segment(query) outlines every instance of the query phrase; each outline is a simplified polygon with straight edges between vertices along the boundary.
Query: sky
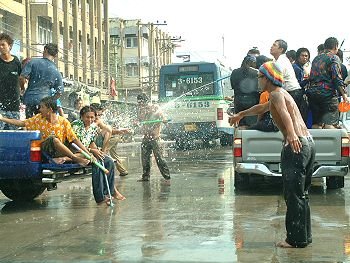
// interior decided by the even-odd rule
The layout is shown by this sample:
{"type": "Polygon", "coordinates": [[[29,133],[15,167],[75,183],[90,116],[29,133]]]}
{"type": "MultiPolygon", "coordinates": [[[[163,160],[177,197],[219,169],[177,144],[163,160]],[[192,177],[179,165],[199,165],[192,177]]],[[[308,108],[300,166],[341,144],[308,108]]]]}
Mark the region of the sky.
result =
{"type": "MultiPolygon", "coordinates": [[[[305,47],[309,49],[312,59],[317,53],[317,46],[322,43],[330,36],[338,38],[340,44],[344,39],[343,50],[350,51],[350,27],[348,21],[348,0],[340,0],[333,4],[329,1],[285,0],[243,0],[239,2],[230,0],[201,1],[197,0],[178,0],[174,1],[160,0],[109,0],[109,16],[127,19],[141,19],[143,23],[156,23],[156,21],[166,21],[167,26],[159,26],[161,30],[167,32],[172,36],[180,37],[186,41],[181,42],[181,47],[175,48],[175,54],[191,54],[191,61],[210,60],[217,58],[224,61],[233,68],[239,67],[248,50],[257,46],[262,54],[271,57],[269,51],[273,42],[278,39],[284,39],[288,44],[288,49],[296,50],[301,47],[305,47]]],[[[350,52],[344,52],[344,58],[350,56],[350,52]]],[[[345,60],[343,64],[349,64],[345,60]]]]}

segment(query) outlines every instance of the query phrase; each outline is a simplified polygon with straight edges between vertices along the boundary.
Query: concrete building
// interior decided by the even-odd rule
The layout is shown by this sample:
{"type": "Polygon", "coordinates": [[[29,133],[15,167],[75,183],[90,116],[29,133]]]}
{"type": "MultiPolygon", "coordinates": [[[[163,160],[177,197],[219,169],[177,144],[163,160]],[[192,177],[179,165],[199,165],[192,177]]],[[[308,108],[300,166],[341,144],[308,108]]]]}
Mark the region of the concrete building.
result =
{"type": "Polygon", "coordinates": [[[13,54],[19,57],[23,56],[23,47],[27,45],[26,37],[26,8],[25,1],[4,0],[0,0],[0,32],[4,32],[10,34],[13,38],[15,42],[12,49],[13,54]]]}
{"type": "Polygon", "coordinates": [[[59,48],[59,54],[56,63],[63,77],[75,81],[82,88],[93,94],[100,90],[102,96],[109,93],[109,37],[108,14],[108,0],[0,0],[0,31],[9,33],[15,38],[19,51],[18,53],[20,58],[42,56],[43,48],[45,44],[50,42],[57,43],[59,48]]]}
{"type": "Polygon", "coordinates": [[[116,90],[118,94],[118,100],[123,101],[132,102],[136,101],[136,95],[142,92],[149,94],[156,101],[158,97],[158,80],[159,70],[162,65],[171,63],[171,59],[174,48],[171,36],[167,33],[161,30],[161,26],[165,26],[167,23],[142,23],[140,19],[130,20],[126,20],[119,18],[109,18],[110,34],[110,71],[111,75],[116,81],[116,90]]]}

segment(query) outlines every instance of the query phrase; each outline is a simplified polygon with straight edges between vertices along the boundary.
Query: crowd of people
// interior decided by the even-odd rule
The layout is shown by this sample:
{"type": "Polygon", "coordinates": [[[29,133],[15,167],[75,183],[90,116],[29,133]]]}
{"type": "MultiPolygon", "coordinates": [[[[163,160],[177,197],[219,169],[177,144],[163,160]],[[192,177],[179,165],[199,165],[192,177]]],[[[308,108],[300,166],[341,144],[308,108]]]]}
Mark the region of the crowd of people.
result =
{"type": "MultiPolygon", "coordinates": [[[[231,76],[231,85],[234,92],[234,107],[236,113],[249,108],[260,103],[266,103],[267,98],[265,93],[259,93],[257,76],[259,67],[265,62],[269,60],[273,60],[278,64],[282,71],[284,80],[283,87],[293,98],[296,103],[305,123],[308,128],[339,128],[339,116],[338,105],[340,101],[349,102],[346,92],[346,87],[348,83],[348,71],[343,63],[343,54],[339,47],[339,43],[336,38],[330,37],[322,44],[317,47],[318,53],[311,63],[310,58],[310,51],[304,47],[294,50],[288,50],[287,42],[281,39],[274,41],[270,49],[270,55],[274,58],[270,59],[265,56],[261,55],[257,49],[249,50],[246,57],[243,60],[241,67],[232,71],[231,76]]],[[[256,129],[264,131],[277,131],[276,127],[272,125],[267,113],[258,117],[252,116],[243,118],[238,125],[242,129],[256,129]]]]}
{"type": "MultiPolygon", "coordinates": [[[[84,167],[90,164],[100,163],[100,165],[92,165],[92,190],[96,203],[111,205],[112,199],[125,200],[125,196],[120,193],[115,185],[115,170],[119,171],[119,176],[127,176],[128,172],[122,162],[117,149],[117,143],[112,141],[113,135],[127,134],[132,131],[127,128],[115,128],[105,122],[102,117],[105,110],[101,104],[84,105],[81,98],[76,98],[73,111],[65,115],[60,100],[64,87],[61,75],[54,62],[58,52],[58,45],[51,43],[45,45],[42,58],[25,59],[21,63],[16,56],[11,55],[13,40],[11,36],[5,33],[0,33],[0,130],[14,130],[21,126],[27,130],[40,130],[42,137],[41,148],[43,155],[43,161],[53,162],[59,165],[69,162],[76,163],[84,167]],[[20,120],[20,107],[21,101],[25,106],[26,119],[20,120]],[[72,147],[72,143],[76,144],[85,154],[72,147]],[[98,166],[108,169],[108,174],[105,181],[105,171],[98,166]]],[[[160,139],[161,124],[157,123],[145,126],[140,125],[142,121],[146,121],[152,118],[164,118],[159,107],[152,105],[146,94],[141,94],[139,102],[139,114],[136,123],[142,127],[144,138],[141,146],[143,173],[139,181],[148,181],[150,177],[150,160],[152,151],[161,172],[166,181],[170,181],[170,173],[162,153],[160,139]]]]}

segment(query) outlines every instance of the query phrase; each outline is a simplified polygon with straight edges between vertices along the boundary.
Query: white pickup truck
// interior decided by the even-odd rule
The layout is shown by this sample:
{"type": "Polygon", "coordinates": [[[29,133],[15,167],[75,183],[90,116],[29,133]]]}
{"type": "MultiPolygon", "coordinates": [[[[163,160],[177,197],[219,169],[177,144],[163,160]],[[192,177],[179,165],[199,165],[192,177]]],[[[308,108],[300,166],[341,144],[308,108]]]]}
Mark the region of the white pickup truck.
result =
{"type": "MultiPolygon", "coordinates": [[[[234,166],[235,174],[234,181],[236,189],[242,189],[249,188],[251,177],[281,177],[280,157],[281,153],[283,137],[280,132],[263,132],[255,130],[245,130],[235,129],[233,149],[234,159],[234,166]]],[[[322,177],[326,177],[327,189],[336,189],[344,187],[344,176],[348,175],[349,167],[350,140],[346,129],[309,129],[310,132],[315,142],[316,148],[315,166],[314,167],[313,178],[322,177]]]]}

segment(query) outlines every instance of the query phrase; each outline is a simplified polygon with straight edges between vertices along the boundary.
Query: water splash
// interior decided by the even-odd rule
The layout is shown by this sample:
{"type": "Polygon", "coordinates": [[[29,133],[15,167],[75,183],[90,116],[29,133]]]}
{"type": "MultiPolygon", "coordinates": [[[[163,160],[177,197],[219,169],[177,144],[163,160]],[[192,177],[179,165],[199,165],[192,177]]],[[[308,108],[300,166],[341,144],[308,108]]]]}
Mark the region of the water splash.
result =
{"type": "Polygon", "coordinates": [[[161,105],[158,111],[164,110],[168,108],[174,104],[177,101],[184,97],[202,89],[217,82],[218,82],[230,77],[230,75],[223,77],[213,81],[200,86],[181,95],[171,100],[166,103],[161,105]]]}

